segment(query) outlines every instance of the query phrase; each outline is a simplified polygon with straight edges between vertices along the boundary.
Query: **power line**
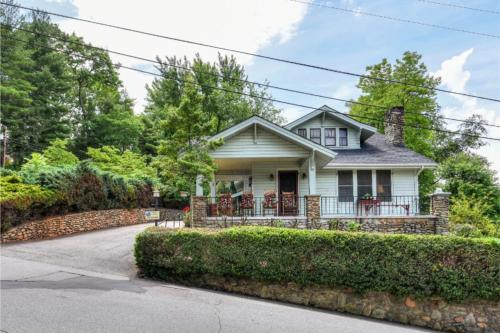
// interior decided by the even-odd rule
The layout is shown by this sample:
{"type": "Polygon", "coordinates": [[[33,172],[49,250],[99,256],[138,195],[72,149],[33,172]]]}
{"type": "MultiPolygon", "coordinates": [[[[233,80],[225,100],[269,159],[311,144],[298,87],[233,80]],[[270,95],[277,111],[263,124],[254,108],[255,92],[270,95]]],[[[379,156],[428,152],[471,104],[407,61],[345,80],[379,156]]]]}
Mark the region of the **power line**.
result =
{"type": "Polygon", "coordinates": [[[500,11],[493,10],[480,8],[474,7],[470,7],[456,4],[452,3],[447,3],[435,1],[427,0],[416,0],[424,3],[428,3],[437,5],[450,7],[475,11],[500,15],[500,11]]]}
{"type": "Polygon", "coordinates": [[[477,35],[485,37],[495,38],[500,39],[500,35],[496,35],[492,34],[479,32],[457,28],[418,21],[390,16],[378,14],[362,11],[357,9],[353,9],[340,7],[324,4],[306,1],[296,0],[288,0],[290,1],[303,4],[308,5],[336,10],[351,13],[358,15],[370,16],[373,17],[405,23],[409,23],[423,26],[441,29],[451,31],[477,35]]]}
{"type": "MultiPolygon", "coordinates": [[[[127,57],[156,64],[164,65],[180,69],[192,71],[193,73],[197,73],[193,68],[165,63],[160,61],[120,52],[107,49],[91,45],[84,43],[53,36],[46,34],[22,28],[16,28],[19,30],[33,34],[36,34],[68,43],[75,44],[77,45],[127,57]]],[[[309,96],[316,97],[353,104],[369,107],[379,108],[385,110],[389,107],[384,106],[360,102],[333,97],[294,89],[281,87],[265,83],[241,79],[235,78],[230,78],[230,80],[247,83],[263,87],[268,87],[273,89],[295,93],[309,96]]],[[[470,122],[468,120],[439,116],[440,119],[449,120],[466,123],[470,122]]],[[[219,74],[207,72],[201,72],[204,74],[224,78],[224,76],[219,74]]],[[[489,124],[485,122],[480,122],[481,125],[492,127],[500,127],[500,125],[489,124]]],[[[412,112],[405,112],[409,114],[432,116],[428,114],[412,112]]]]}
{"type": "Polygon", "coordinates": [[[332,72],[339,74],[379,81],[419,88],[442,92],[457,95],[481,99],[496,102],[500,102],[500,99],[496,98],[481,96],[453,91],[435,87],[423,86],[385,78],[379,78],[367,75],[350,72],[322,66],[304,63],[292,60],[286,59],[263,55],[245,51],[218,46],[211,44],[193,41],[139,30],[110,24],[92,20],[79,18],[43,10],[35,9],[19,5],[0,2],[2,4],[32,11],[74,20],[98,25],[126,31],[169,40],[205,47],[235,53],[247,55],[269,60],[310,68],[332,72]]]}
{"type": "MultiPolygon", "coordinates": [[[[176,78],[170,78],[173,80],[187,84],[197,85],[195,86],[210,88],[230,93],[233,93],[241,95],[264,100],[308,109],[317,110],[317,107],[310,106],[297,103],[280,100],[273,98],[253,95],[248,93],[230,90],[225,88],[212,86],[184,80],[176,78]]],[[[489,140],[500,141],[500,138],[496,138],[462,133],[458,131],[451,131],[430,127],[432,128],[418,126],[409,124],[404,124],[403,126],[417,129],[426,130],[445,133],[462,135],[489,140]]],[[[162,74],[155,73],[131,67],[119,64],[113,64],[118,68],[122,68],[133,71],[164,78],[162,74]]],[[[353,116],[334,110],[332,112],[348,117],[352,119],[357,118],[378,121],[382,121],[380,119],[358,115],[353,116]]],[[[37,45],[57,52],[62,52],[62,50],[42,45],[37,45]]],[[[11,37],[8,38],[22,42],[27,43],[27,41],[11,37]]],[[[394,124],[394,122],[388,122],[394,124]]]]}

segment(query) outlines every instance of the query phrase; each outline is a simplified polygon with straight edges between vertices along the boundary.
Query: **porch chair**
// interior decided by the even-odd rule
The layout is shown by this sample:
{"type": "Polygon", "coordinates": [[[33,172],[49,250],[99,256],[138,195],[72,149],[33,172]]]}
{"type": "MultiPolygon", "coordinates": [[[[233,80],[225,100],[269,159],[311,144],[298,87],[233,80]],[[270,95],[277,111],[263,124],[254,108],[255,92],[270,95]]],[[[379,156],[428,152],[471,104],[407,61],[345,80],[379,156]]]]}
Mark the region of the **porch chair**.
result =
{"type": "Polygon", "coordinates": [[[281,204],[282,213],[284,216],[289,215],[297,215],[298,208],[296,196],[294,192],[282,192],[282,200],[281,204]]]}
{"type": "Polygon", "coordinates": [[[219,196],[218,207],[218,211],[219,215],[232,216],[233,212],[233,205],[231,193],[224,193],[219,196]]]}
{"type": "Polygon", "coordinates": [[[254,210],[254,200],[253,193],[249,192],[250,193],[243,193],[242,195],[241,206],[243,215],[246,216],[251,215],[249,216],[254,216],[255,211],[254,210]]]}
{"type": "Polygon", "coordinates": [[[276,193],[273,191],[268,191],[264,193],[264,200],[262,203],[262,210],[263,216],[265,216],[267,211],[271,211],[273,216],[277,216],[277,208],[276,193]]]}

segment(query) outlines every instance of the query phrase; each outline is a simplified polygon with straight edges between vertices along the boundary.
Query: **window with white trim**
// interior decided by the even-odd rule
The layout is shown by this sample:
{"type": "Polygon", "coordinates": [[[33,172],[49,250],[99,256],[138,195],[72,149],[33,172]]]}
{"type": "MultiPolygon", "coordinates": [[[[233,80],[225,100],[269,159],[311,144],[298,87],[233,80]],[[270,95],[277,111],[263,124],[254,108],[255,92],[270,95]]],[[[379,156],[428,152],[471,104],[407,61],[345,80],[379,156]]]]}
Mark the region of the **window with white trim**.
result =
{"type": "Polygon", "coordinates": [[[325,128],[325,146],[329,147],[336,146],[336,129],[334,128],[325,128]]]}
{"type": "Polygon", "coordinates": [[[299,128],[298,131],[298,135],[302,137],[307,138],[307,130],[304,128],[299,128]]]}
{"type": "Polygon", "coordinates": [[[311,128],[310,131],[310,140],[318,144],[321,144],[321,129],[319,128],[311,128]]]}
{"type": "Polygon", "coordinates": [[[339,128],[339,146],[348,146],[348,129],[346,128],[339,128]]]}
{"type": "Polygon", "coordinates": [[[353,202],[353,170],[338,170],[338,202],[353,202]]]}
{"type": "Polygon", "coordinates": [[[376,170],[376,184],[377,198],[378,198],[383,201],[391,201],[392,197],[391,170],[376,170]]]}

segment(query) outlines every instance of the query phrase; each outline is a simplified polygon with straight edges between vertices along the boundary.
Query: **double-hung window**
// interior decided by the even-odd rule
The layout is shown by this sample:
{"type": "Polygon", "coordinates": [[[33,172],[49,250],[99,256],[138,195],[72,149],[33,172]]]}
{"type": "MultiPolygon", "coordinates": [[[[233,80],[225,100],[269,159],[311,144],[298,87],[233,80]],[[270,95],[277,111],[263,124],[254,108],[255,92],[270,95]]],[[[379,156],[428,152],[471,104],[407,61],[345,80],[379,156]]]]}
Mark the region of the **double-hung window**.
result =
{"type": "Polygon", "coordinates": [[[318,144],[321,144],[321,129],[319,128],[311,128],[310,131],[310,140],[318,144]]]}
{"type": "Polygon", "coordinates": [[[363,199],[361,198],[372,197],[373,194],[372,189],[372,171],[370,170],[358,170],[357,173],[357,182],[358,198],[363,199]]]}
{"type": "Polygon", "coordinates": [[[347,128],[339,128],[339,145],[342,146],[348,146],[348,141],[347,128]]]}
{"type": "Polygon", "coordinates": [[[338,173],[338,193],[339,199],[338,197],[339,202],[352,202],[353,200],[353,172],[350,170],[339,170],[338,173]]]}
{"type": "Polygon", "coordinates": [[[302,137],[307,138],[307,130],[304,128],[299,128],[298,131],[298,135],[302,137]]]}
{"type": "Polygon", "coordinates": [[[334,128],[326,128],[325,131],[325,145],[328,147],[336,146],[336,129],[334,128]]]}
{"type": "Polygon", "coordinates": [[[376,184],[377,198],[381,200],[382,201],[388,201],[390,202],[392,200],[391,195],[392,197],[391,175],[391,171],[389,170],[377,170],[376,173],[376,184]]]}

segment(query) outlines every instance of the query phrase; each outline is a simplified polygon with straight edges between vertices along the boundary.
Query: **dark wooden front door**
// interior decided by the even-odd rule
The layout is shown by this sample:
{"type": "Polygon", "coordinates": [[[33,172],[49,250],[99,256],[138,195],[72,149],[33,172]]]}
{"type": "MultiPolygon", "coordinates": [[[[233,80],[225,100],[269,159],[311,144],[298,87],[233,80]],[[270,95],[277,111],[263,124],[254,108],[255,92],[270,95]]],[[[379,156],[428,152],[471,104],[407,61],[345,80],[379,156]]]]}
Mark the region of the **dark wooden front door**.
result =
{"type": "Polygon", "coordinates": [[[295,197],[295,203],[298,199],[298,171],[278,171],[278,190],[279,198],[278,202],[279,204],[278,208],[279,208],[280,215],[286,215],[284,209],[283,204],[283,192],[293,193],[295,197]]]}

